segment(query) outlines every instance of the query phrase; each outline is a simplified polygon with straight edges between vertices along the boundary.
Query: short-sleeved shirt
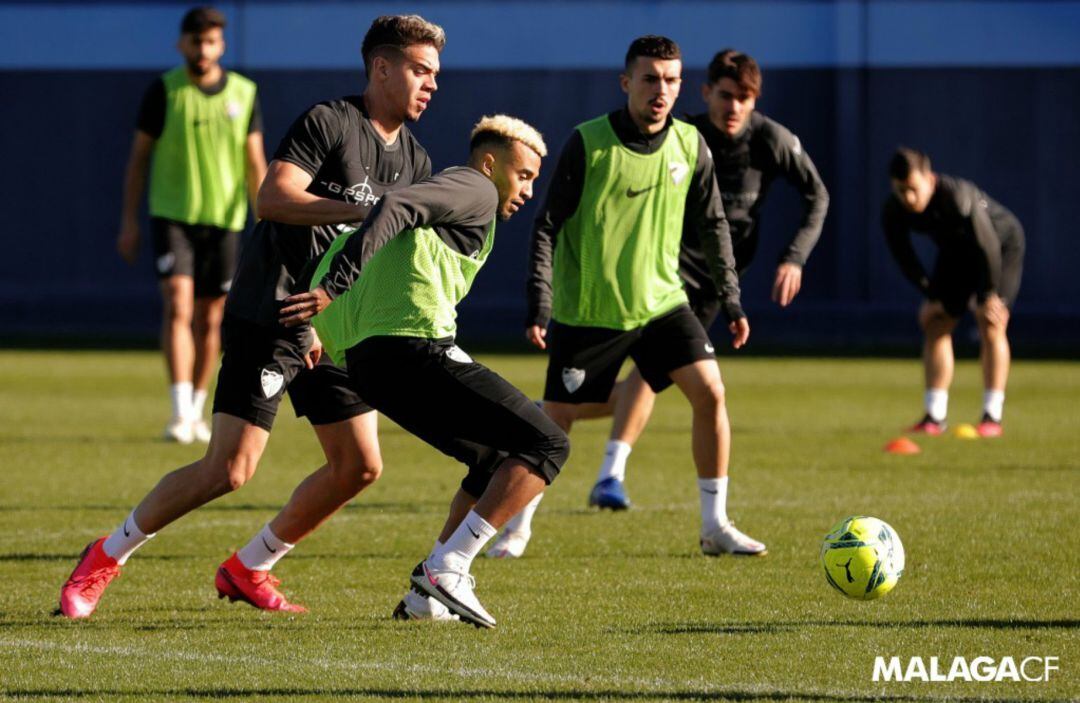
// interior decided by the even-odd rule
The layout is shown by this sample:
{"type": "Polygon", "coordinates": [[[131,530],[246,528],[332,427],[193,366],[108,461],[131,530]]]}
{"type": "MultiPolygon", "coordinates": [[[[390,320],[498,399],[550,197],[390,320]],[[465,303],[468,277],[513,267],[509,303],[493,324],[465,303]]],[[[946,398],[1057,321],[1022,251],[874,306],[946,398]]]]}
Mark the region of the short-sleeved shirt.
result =
{"type": "MultiPolygon", "coordinates": [[[[158,77],[147,89],[141,101],[136,121],[136,128],[157,140],[163,134],[166,111],[166,88],[163,80],[158,77]]],[[[257,92],[253,104],[251,116],[248,127],[248,134],[261,133],[263,129],[262,112],[257,92]]],[[[217,95],[225,89],[228,78],[228,72],[224,71],[221,80],[209,88],[198,88],[204,93],[209,96],[217,95]]]]}
{"type": "MultiPolygon", "coordinates": [[[[427,153],[408,129],[403,126],[394,144],[386,144],[371,123],[363,104],[363,96],[350,96],[315,105],[296,120],[276,151],[273,159],[290,163],[302,169],[313,178],[306,191],[316,196],[360,205],[368,213],[388,191],[405,187],[431,175],[431,163],[427,153]]],[[[251,240],[245,247],[227,303],[228,313],[265,325],[277,325],[281,300],[295,292],[296,282],[307,264],[320,257],[340,234],[357,229],[359,222],[315,226],[286,224],[263,219],[257,224],[251,240]]]]}

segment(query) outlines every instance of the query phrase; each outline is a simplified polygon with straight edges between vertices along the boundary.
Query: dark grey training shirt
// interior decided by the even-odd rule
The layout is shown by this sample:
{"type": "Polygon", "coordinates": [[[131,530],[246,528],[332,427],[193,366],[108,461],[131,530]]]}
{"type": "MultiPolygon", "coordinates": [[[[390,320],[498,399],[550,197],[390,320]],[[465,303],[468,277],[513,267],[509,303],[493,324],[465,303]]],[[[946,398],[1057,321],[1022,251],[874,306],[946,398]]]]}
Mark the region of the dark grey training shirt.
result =
{"type": "MultiPolygon", "coordinates": [[[[730,229],[737,269],[741,276],[748,268],[758,247],[761,210],[770,187],[781,176],[799,191],[804,201],[803,214],[799,228],[780,257],[781,263],[805,264],[821,233],[829,202],[828,193],[813,163],[798,138],[782,125],[755,111],[743,131],[732,138],[712,124],[707,113],[688,117],[688,121],[698,128],[712,152],[718,184],[730,229]]],[[[686,284],[711,296],[716,295],[696,231],[692,226],[686,228],[680,258],[681,274],[686,284]]]]}
{"type": "MultiPolygon", "coordinates": [[[[403,126],[394,144],[385,144],[366,114],[361,95],[317,104],[295,121],[273,158],[295,164],[314,178],[306,191],[317,196],[357,204],[366,210],[360,221],[389,193],[417,182],[431,175],[431,164],[427,153],[407,128],[403,126]]],[[[305,266],[322,255],[337,236],[356,227],[358,222],[314,226],[286,224],[264,220],[257,224],[252,237],[244,249],[227,303],[227,313],[264,325],[277,325],[281,300],[295,292],[296,282],[305,266]]]]}
{"type": "Polygon", "coordinates": [[[453,167],[414,185],[387,194],[378,204],[357,232],[353,234],[333,259],[321,285],[331,298],[335,298],[349,289],[361,274],[364,267],[379,250],[402,232],[420,227],[430,227],[447,246],[457,253],[470,257],[478,255],[486,244],[499,203],[497,190],[491,180],[475,169],[468,167],[453,167]]]}

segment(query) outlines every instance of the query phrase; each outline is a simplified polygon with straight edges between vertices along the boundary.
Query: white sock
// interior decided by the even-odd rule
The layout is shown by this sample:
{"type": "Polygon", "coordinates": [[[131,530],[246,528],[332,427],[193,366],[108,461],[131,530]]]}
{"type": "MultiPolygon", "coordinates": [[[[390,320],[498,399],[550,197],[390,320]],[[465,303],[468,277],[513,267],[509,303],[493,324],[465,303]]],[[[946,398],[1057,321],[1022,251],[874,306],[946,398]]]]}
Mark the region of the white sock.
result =
{"type": "Polygon", "coordinates": [[[945,420],[947,416],[948,400],[948,389],[926,389],[925,396],[925,409],[930,418],[937,422],[941,422],[945,420]]]}
{"type": "Polygon", "coordinates": [[[173,418],[184,419],[189,419],[193,417],[192,408],[193,387],[191,382],[181,382],[170,385],[170,394],[172,405],[173,418]]]}
{"type": "Polygon", "coordinates": [[[631,444],[618,440],[608,440],[605,453],[597,478],[597,482],[610,478],[614,478],[621,482],[625,480],[626,462],[632,450],[631,444]]]}
{"type": "Polygon", "coordinates": [[[191,417],[194,419],[202,419],[206,401],[208,396],[208,393],[206,389],[195,389],[192,394],[191,417]]]}
{"type": "Polygon", "coordinates": [[[429,565],[435,570],[448,569],[467,572],[473,560],[487,542],[496,534],[497,530],[472,509],[462,521],[446,543],[436,549],[429,559],[429,565]]]}
{"type": "Polygon", "coordinates": [[[246,568],[256,571],[268,571],[296,545],[284,542],[273,533],[269,524],[266,524],[258,534],[244,547],[238,551],[238,557],[240,561],[246,568]]]}
{"type": "Polygon", "coordinates": [[[707,533],[729,523],[726,511],[726,504],[728,484],[728,476],[718,478],[697,478],[699,488],[702,524],[702,533],[707,533]]]}
{"type": "Polygon", "coordinates": [[[443,545],[442,541],[437,539],[434,544],[433,548],[429,554],[429,558],[435,554],[443,545]]]}
{"type": "Polygon", "coordinates": [[[504,533],[514,533],[527,535],[531,535],[531,523],[534,515],[542,499],[544,494],[540,493],[533,499],[516,515],[507,522],[504,529],[504,533]]]}
{"type": "Polygon", "coordinates": [[[984,413],[988,415],[996,422],[1001,422],[1005,395],[1004,391],[994,390],[984,390],[983,409],[984,413]]]}
{"type": "Polygon", "coordinates": [[[125,520],[123,524],[108,537],[103,545],[103,549],[107,555],[115,559],[120,565],[124,565],[132,553],[156,534],[145,534],[136,524],[133,511],[125,520]]]}

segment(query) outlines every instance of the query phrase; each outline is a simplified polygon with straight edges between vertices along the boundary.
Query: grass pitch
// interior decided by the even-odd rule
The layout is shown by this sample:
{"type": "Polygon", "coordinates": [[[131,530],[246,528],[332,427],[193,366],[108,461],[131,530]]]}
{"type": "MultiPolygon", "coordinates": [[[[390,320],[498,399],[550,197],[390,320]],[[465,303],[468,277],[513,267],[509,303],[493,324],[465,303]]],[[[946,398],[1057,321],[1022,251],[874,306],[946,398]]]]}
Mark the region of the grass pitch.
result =
{"type": "MultiPolygon", "coordinates": [[[[916,361],[722,358],[735,436],[729,510],[744,531],[769,543],[765,559],[705,558],[697,550],[698,502],[689,452],[689,408],[675,390],[665,393],[630,462],[627,486],[635,507],[625,514],[597,513],[584,507],[608,430],[608,421],[583,422],[574,429],[571,461],[541,507],[527,557],[511,562],[476,561],[479,597],[500,622],[495,632],[456,624],[396,623],[389,618],[415,562],[429,550],[462,471],[452,462],[383,419],[384,478],[288,556],[276,569],[288,595],[312,609],[306,616],[270,614],[215,599],[214,568],[267,521],[321,457],[311,431],[283,407],[263,464],[251,484],[171,525],[134,556],[91,620],[75,623],[52,617],[60,586],[86,542],[113,529],[164,472],[195,459],[201,450],[156,441],[168,411],[161,361],[155,353],[0,353],[0,584],[0,699],[139,701],[204,699],[267,700],[699,700],[777,701],[934,700],[1076,700],[1080,693],[1080,555],[1076,524],[1080,515],[1080,364],[1017,362],[1007,402],[1007,436],[1000,440],[924,439],[919,456],[886,456],[880,447],[920,413],[920,369],[916,361]],[[834,521],[857,512],[882,517],[895,527],[907,548],[907,572],[891,595],[871,604],[846,600],[829,588],[816,562],[820,540],[834,521]],[[1044,683],[873,683],[874,657],[1024,657],[1059,656],[1061,670],[1044,683]]],[[[975,364],[959,363],[950,416],[953,423],[977,420],[981,388],[975,364]]],[[[482,359],[531,395],[539,395],[544,359],[538,356],[482,359]]]]}

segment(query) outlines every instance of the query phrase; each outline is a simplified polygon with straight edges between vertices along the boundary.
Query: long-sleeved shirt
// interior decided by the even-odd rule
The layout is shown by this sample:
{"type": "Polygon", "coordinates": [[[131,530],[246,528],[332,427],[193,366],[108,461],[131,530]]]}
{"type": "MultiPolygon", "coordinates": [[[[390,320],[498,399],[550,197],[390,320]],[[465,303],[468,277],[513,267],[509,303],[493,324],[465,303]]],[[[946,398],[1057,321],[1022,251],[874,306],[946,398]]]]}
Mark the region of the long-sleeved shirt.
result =
{"type": "MultiPolygon", "coordinates": [[[[580,132],[575,130],[563,147],[542,207],[535,221],[530,247],[529,272],[526,287],[528,306],[526,325],[546,325],[551,318],[552,295],[552,263],[559,232],[566,220],[574,214],[580,203],[585,181],[585,146],[580,132]]],[[[724,312],[728,318],[734,320],[744,316],[740,302],[740,293],[729,231],[715,177],[713,161],[703,137],[699,139],[698,158],[693,170],[685,208],[686,226],[698,232],[708,269],[722,300],[724,312]]],[[[613,129],[622,144],[635,153],[652,154],[662,147],[670,129],[671,119],[661,131],[651,135],[643,134],[633,122],[626,107],[608,114],[613,129]]]]}
{"type": "Polygon", "coordinates": [[[467,167],[453,167],[412,186],[387,193],[360,227],[333,257],[329,269],[320,284],[332,299],[338,297],[352,286],[374,255],[402,232],[419,227],[429,227],[451,250],[468,257],[476,257],[485,246],[498,206],[498,194],[492,181],[475,169],[467,167]]]}
{"type": "MultiPolygon", "coordinates": [[[[758,247],[761,210],[770,187],[778,177],[782,177],[798,190],[803,199],[803,211],[799,227],[780,257],[780,262],[804,265],[820,236],[829,204],[829,195],[812,161],[797,136],[781,125],[755,110],[743,132],[730,137],[711,122],[707,113],[687,117],[701,132],[712,153],[719,188],[730,229],[737,270],[741,274],[749,267],[758,247]]],[[[709,271],[694,228],[688,227],[684,233],[683,246],[680,257],[681,273],[687,285],[715,296],[709,271]]]]}
{"type": "Polygon", "coordinates": [[[904,276],[927,297],[934,298],[933,282],[920,261],[911,242],[910,232],[914,230],[928,235],[942,253],[964,257],[970,256],[979,269],[979,293],[997,293],[1002,271],[1002,248],[1023,235],[1015,216],[969,181],[939,173],[935,190],[924,212],[913,213],[904,208],[895,196],[890,196],[884,204],[881,220],[887,243],[904,276]]]}

